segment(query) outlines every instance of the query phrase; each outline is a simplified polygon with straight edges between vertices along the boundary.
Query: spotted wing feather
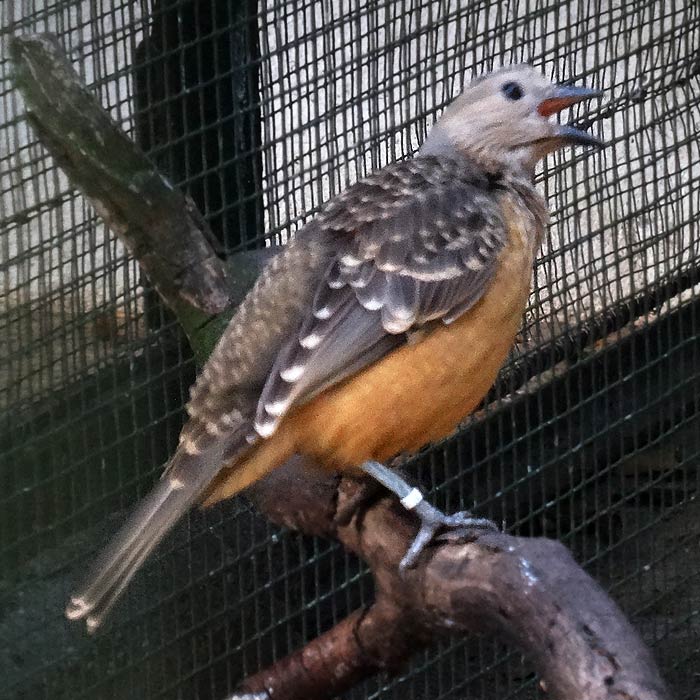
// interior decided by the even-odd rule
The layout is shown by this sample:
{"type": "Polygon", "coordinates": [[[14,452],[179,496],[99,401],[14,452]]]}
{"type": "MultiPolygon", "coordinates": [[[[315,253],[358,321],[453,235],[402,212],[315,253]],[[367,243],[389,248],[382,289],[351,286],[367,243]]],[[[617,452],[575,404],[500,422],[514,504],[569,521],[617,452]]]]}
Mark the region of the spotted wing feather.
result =
{"type": "Polygon", "coordinates": [[[263,390],[254,423],[259,435],[270,436],[288,410],[354,373],[406,342],[410,333],[433,321],[451,322],[480,299],[493,276],[507,236],[493,181],[465,161],[424,157],[392,165],[356,185],[331,202],[316,220],[321,229],[338,236],[338,251],[326,269],[298,332],[281,349],[263,390]]]}

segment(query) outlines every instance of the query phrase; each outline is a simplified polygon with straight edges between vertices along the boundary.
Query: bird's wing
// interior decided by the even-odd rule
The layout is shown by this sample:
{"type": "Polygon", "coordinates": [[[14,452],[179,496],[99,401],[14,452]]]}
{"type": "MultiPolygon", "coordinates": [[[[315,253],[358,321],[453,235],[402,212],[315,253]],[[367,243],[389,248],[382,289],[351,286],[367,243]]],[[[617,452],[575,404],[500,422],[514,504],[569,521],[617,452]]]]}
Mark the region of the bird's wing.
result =
{"type": "Polygon", "coordinates": [[[499,253],[506,243],[507,230],[497,202],[499,183],[466,160],[421,157],[391,165],[353,186],[331,202],[314,222],[325,232],[331,231],[338,241],[335,255],[328,263],[298,329],[279,351],[258,403],[255,427],[260,436],[269,437],[288,410],[377,360],[406,341],[410,333],[430,322],[450,323],[479,300],[496,271],[499,253]]]}
{"type": "MultiPolygon", "coordinates": [[[[302,318],[312,302],[317,283],[335,254],[330,235],[317,230],[315,222],[310,222],[306,238],[295,237],[269,261],[224,331],[191,390],[187,409],[190,419],[183,429],[181,441],[199,450],[226,442],[233,436],[231,450],[235,450],[242,427],[249,434],[254,434],[253,423],[257,401],[274,364],[281,345],[298,331],[302,318]]],[[[224,445],[224,458],[232,456],[229,449],[224,445]]]]}

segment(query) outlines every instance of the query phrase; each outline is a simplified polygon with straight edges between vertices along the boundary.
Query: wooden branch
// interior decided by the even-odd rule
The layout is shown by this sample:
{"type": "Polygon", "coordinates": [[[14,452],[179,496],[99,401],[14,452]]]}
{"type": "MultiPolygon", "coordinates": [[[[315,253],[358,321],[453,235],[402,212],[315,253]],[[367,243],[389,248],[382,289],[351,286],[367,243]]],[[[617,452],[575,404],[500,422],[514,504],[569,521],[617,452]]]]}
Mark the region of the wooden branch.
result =
{"type": "Polygon", "coordinates": [[[165,302],[194,327],[229,306],[229,291],[223,262],[216,255],[207,237],[211,235],[204,220],[190,199],[177,190],[159,173],[142,152],[124,133],[85,86],[65,56],[65,52],[52,34],[15,36],[9,42],[15,82],[25,101],[29,120],[43,143],[74,185],[82,191],[108,226],[114,231],[137,259],[165,302]]]}
{"type": "Polygon", "coordinates": [[[303,648],[283,659],[273,666],[247,679],[239,694],[233,696],[243,699],[253,697],[316,700],[320,698],[334,698],[340,693],[346,692],[363,680],[394,665],[402,664],[425,645],[417,642],[406,615],[411,613],[395,607],[390,602],[379,601],[366,610],[355,611],[323,635],[313,640],[303,648]]]}
{"type": "MultiPolygon", "coordinates": [[[[368,563],[376,583],[376,601],[369,609],[357,611],[307,646],[243,682],[243,690],[279,699],[331,698],[380,670],[393,670],[436,637],[445,633],[494,633],[512,640],[533,661],[551,697],[560,700],[665,700],[668,696],[647,648],[606,593],[579,568],[563,546],[550,540],[518,538],[492,532],[473,539],[473,532],[434,544],[405,577],[398,574],[398,564],[417,529],[411,515],[385,497],[356,509],[348,521],[337,517],[357,495],[358,482],[321,475],[296,458],[248,491],[260,510],[274,521],[310,534],[334,537],[368,563]]],[[[190,334],[194,351],[204,358],[224,326],[230,297],[241,296],[206,240],[206,227],[191,203],[174,190],[125,136],[82,85],[52,36],[17,37],[10,43],[17,84],[26,99],[32,124],[70,179],[85,192],[105,220],[125,242],[190,334]],[[207,336],[191,332],[203,324],[215,329],[207,336]]]]}
{"type": "Polygon", "coordinates": [[[245,680],[242,693],[266,693],[276,700],[333,698],[379,670],[394,669],[416,651],[444,633],[490,633],[509,639],[532,661],[550,697],[559,700],[662,700],[669,697],[649,651],[611,598],[577,565],[564,546],[552,540],[515,537],[500,533],[484,533],[474,540],[471,532],[434,545],[405,577],[399,574],[398,564],[417,530],[412,518],[391,499],[383,498],[358,511],[348,525],[338,526],[331,515],[335,504],[353,496],[358,484],[345,478],[333,494],[334,480],[318,477],[309,484],[310,474],[298,461],[283,468],[251,490],[251,496],[268,517],[292,527],[297,517],[300,529],[333,536],[368,563],[375,581],[377,602],[366,611],[358,611],[310,644],[269,668],[245,680]],[[279,496],[280,487],[293,498],[290,509],[279,496]]]}

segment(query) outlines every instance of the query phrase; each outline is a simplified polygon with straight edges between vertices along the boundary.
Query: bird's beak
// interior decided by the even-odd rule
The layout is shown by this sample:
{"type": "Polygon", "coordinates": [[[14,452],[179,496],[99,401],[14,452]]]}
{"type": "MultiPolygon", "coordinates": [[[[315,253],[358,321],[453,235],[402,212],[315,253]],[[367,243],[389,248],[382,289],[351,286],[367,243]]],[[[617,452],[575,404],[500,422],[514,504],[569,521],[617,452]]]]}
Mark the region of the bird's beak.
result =
{"type": "MultiPolygon", "coordinates": [[[[589,99],[601,97],[604,93],[598,90],[582,87],[560,85],[555,86],[551,94],[539,104],[537,109],[538,113],[544,117],[548,117],[576,104],[589,99]]],[[[596,137],[582,130],[570,125],[556,125],[555,130],[555,137],[565,143],[583,145],[602,146],[603,142],[596,137]]]]}
{"type": "Polygon", "coordinates": [[[541,116],[548,117],[576,104],[586,100],[603,96],[602,91],[588,88],[564,85],[559,85],[554,87],[552,93],[538,105],[538,111],[541,116]]]}

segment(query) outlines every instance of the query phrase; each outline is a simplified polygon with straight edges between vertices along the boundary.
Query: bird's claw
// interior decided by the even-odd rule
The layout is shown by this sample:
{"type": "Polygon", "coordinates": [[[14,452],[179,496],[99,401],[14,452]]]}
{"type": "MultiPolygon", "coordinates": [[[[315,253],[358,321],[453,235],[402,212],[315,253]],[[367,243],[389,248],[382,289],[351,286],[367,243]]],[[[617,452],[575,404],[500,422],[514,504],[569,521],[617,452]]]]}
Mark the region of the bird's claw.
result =
{"type": "MultiPolygon", "coordinates": [[[[474,518],[467,510],[448,515],[439,510],[423,499],[414,509],[421,522],[420,529],[400,563],[399,570],[403,573],[415,566],[420,555],[427,545],[431,543],[441,529],[445,529],[462,538],[467,537],[476,530],[485,530],[498,531],[498,526],[492,521],[485,518],[474,518]]],[[[448,538],[451,533],[446,533],[439,538],[448,538]]]]}

